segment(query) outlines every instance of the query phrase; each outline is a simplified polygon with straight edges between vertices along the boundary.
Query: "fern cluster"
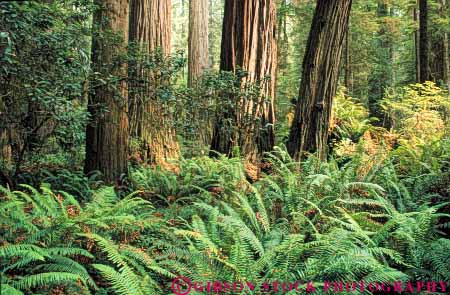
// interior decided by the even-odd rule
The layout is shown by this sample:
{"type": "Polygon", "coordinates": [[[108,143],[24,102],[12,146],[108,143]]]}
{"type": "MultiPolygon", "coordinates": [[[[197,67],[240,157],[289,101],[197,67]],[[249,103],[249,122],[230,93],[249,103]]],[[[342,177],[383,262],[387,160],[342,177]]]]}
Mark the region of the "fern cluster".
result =
{"type": "MultiPolygon", "coordinates": [[[[448,225],[441,221],[450,215],[442,213],[446,203],[434,206],[428,204],[414,205],[413,201],[419,198],[403,180],[391,158],[384,159],[361,173],[364,159],[356,157],[344,164],[335,159],[324,163],[313,157],[300,164],[293,161],[282,148],[277,148],[275,152],[267,155],[267,160],[270,164],[270,174],[252,184],[245,180],[242,163],[227,160],[221,165],[206,162],[199,166],[200,159],[184,160],[180,174],[173,174],[174,187],[190,188],[183,193],[179,191],[164,210],[165,214],[174,217],[172,229],[174,234],[183,238],[182,242],[176,241],[165,241],[155,245],[161,264],[174,266],[174,273],[187,276],[194,281],[227,281],[248,280],[256,283],[275,280],[316,282],[319,287],[322,281],[369,281],[386,282],[412,280],[446,280],[446,263],[439,263],[448,249],[448,241],[441,230],[448,225]],[[223,182],[223,167],[231,177],[223,182]],[[177,200],[186,201],[187,206],[177,205],[177,200]],[[430,253],[429,249],[440,249],[430,253]],[[190,170],[185,167],[199,167],[190,170]]],[[[158,178],[168,173],[159,172],[158,178]]]]}
{"type": "Polygon", "coordinates": [[[39,190],[27,185],[22,185],[23,191],[11,191],[1,188],[3,202],[0,206],[0,232],[3,238],[0,250],[0,269],[2,273],[2,286],[12,294],[46,294],[57,288],[63,288],[65,294],[93,294],[99,290],[112,290],[119,294],[156,294],[160,288],[156,280],[161,276],[172,276],[171,273],[162,268],[140,247],[133,245],[143,232],[150,230],[160,222],[153,214],[153,206],[148,202],[132,194],[122,199],[118,197],[113,188],[105,187],[93,192],[92,201],[82,205],[70,194],[63,192],[54,192],[47,186],[43,185],[39,190]]]}
{"type": "MultiPolygon", "coordinates": [[[[252,184],[246,180],[244,166],[239,158],[205,158],[183,159],[178,163],[179,171],[167,171],[142,167],[134,170],[128,180],[130,195],[119,194],[111,187],[91,188],[89,200],[79,203],[80,197],[42,185],[38,190],[25,184],[18,192],[1,188],[0,233],[3,238],[0,248],[0,267],[3,287],[10,294],[111,294],[171,294],[171,280],[178,276],[186,276],[194,282],[221,282],[249,281],[255,284],[274,281],[295,282],[313,282],[319,295],[325,281],[366,281],[383,282],[425,280],[448,281],[450,272],[448,265],[450,244],[446,236],[450,215],[445,213],[448,203],[443,202],[432,205],[408,182],[416,173],[402,174],[400,153],[374,161],[368,166],[366,157],[354,156],[349,160],[338,159],[322,162],[312,156],[302,163],[294,162],[282,147],[265,156],[268,174],[252,184]]],[[[251,294],[260,294],[261,290],[254,290],[251,294]]],[[[443,164],[435,169],[445,169],[443,164]]]]}

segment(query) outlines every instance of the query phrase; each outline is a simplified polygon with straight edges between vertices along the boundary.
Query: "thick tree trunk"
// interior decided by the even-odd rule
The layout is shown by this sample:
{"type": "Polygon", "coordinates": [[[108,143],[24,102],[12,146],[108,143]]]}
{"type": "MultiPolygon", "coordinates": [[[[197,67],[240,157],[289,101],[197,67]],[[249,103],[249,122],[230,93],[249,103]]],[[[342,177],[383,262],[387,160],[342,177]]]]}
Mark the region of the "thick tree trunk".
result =
{"type": "Polygon", "coordinates": [[[328,133],[333,97],[336,92],[345,33],[348,29],[349,18],[352,0],[318,0],[309,36],[303,64],[303,69],[298,101],[287,145],[290,155],[295,159],[301,159],[305,152],[318,152],[318,156],[322,159],[326,159],[327,149],[328,133]]]}
{"type": "Polygon", "coordinates": [[[189,15],[189,29],[188,52],[188,84],[190,87],[194,87],[198,78],[200,78],[203,73],[209,66],[209,58],[208,26],[209,22],[208,19],[209,15],[208,8],[208,0],[190,0],[189,7],[190,14],[189,15]]]}
{"type": "MultiPolygon", "coordinates": [[[[130,0],[129,32],[129,39],[130,43],[134,42],[143,53],[148,53],[150,49],[150,41],[151,21],[150,16],[152,0],[130,0]]],[[[134,69],[130,69],[130,71],[134,71],[134,69]]],[[[137,64],[132,66],[138,66],[137,64]]]]}
{"type": "Polygon", "coordinates": [[[159,47],[165,55],[169,55],[171,50],[171,33],[172,27],[171,0],[150,0],[150,29],[149,46],[150,52],[154,52],[159,47]]]}
{"type": "Polygon", "coordinates": [[[258,163],[263,153],[272,149],[274,144],[273,126],[274,122],[274,106],[277,60],[276,31],[276,5],[275,0],[225,0],[225,6],[221,50],[221,70],[237,73],[238,68],[249,74],[242,78],[241,85],[247,85],[251,83],[260,83],[260,95],[256,99],[238,98],[232,98],[236,103],[226,107],[221,104],[214,129],[211,149],[231,156],[234,147],[239,147],[241,153],[249,162],[258,163]]]}
{"type": "Polygon", "coordinates": [[[419,45],[420,67],[420,73],[419,82],[423,83],[424,82],[430,80],[429,58],[430,54],[429,55],[430,49],[430,44],[428,36],[428,0],[419,0],[419,24],[420,28],[419,29],[420,33],[419,40],[419,45]]]}
{"type": "Polygon", "coordinates": [[[88,110],[91,115],[92,121],[88,123],[86,134],[86,149],[85,172],[88,173],[95,170],[102,172],[106,181],[110,182],[117,181],[121,175],[127,173],[128,122],[127,111],[127,84],[124,78],[127,74],[127,67],[122,64],[117,65],[115,61],[123,51],[128,40],[128,0],[96,0],[100,8],[94,14],[94,25],[99,27],[99,36],[93,36],[92,53],[92,61],[94,72],[100,73],[103,78],[111,74],[120,78],[118,83],[111,82],[95,87],[94,93],[90,96],[88,110]],[[114,45],[104,36],[111,31],[120,37],[121,41],[114,45]]]}
{"type": "MultiPolygon", "coordinates": [[[[188,86],[193,88],[197,87],[199,81],[206,70],[210,68],[209,49],[209,23],[210,13],[209,0],[191,0],[189,3],[189,26],[188,49],[188,86]]],[[[213,118],[208,110],[209,106],[207,101],[195,101],[198,107],[192,110],[192,119],[197,121],[200,128],[197,128],[192,140],[206,150],[208,149],[211,142],[213,118]]]]}
{"type": "MultiPolygon", "coordinates": [[[[172,117],[168,105],[156,95],[156,88],[167,82],[160,78],[161,74],[143,67],[145,61],[141,60],[136,63],[130,71],[131,85],[129,103],[130,135],[139,141],[137,149],[133,151],[133,157],[138,158],[138,160],[149,164],[166,165],[169,159],[176,159],[179,154],[179,148],[176,138],[176,134],[172,124],[172,117]]],[[[130,27],[130,41],[137,43],[144,53],[154,54],[160,49],[165,58],[170,54],[171,44],[171,0],[131,0],[130,27]]]]}

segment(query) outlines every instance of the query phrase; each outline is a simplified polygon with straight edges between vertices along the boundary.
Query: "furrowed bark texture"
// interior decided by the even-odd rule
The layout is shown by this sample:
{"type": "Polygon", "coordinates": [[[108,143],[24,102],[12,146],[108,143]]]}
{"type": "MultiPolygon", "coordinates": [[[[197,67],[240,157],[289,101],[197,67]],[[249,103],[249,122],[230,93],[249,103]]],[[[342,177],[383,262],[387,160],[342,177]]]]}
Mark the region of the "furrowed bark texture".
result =
{"type": "Polygon", "coordinates": [[[229,71],[236,73],[239,68],[249,74],[241,80],[241,85],[248,85],[248,83],[260,83],[260,96],[256,99],[233,98],[237,103],[231,107],[219,110],[218,119],[214,128],[211,149],[227,155],[231,155],[234,147],[239,146],[241,155],[251,162],[257,163],[264,152],[269,151],[273,148],[274,142],[273,125],[275,120],[274,115],[274,109],[277,57],[276,34],[276,5],[275,0],[225,0],[225,6],[221,50],[221,61],[220,70],[229,71]],[[226,122],[230,120],[233,122],[231,127],[226,129],[226,122]]]}
{"type": "Polygon", "coordinates": [[[150,52],[154,52],[157,48],[161,48],[162,52],[166,55],[170,54],[171,46],[171,25],[172,21],[171,16],[171,0],[150,0],[150,34],[149,39],[150,41],[149,46],[150,52]]]}
{"type": "MultiPolygon", "coordinates": [[[[86,137],[86,151],[85,172],[88,173],[95,170],[102,172],[107,182],[117,181],[121,175],[127,173],[128,122],[127,111],[127,84],[125,79],[121,79],[114,88],[109,82],[95,87],[94,93],[90,96],[88,110],[92,119],[87,126],[86,137]]],[[[97,0],[96,2],[101,8],[94,13],[94,25],[99,26],[99,35],[93,37],[92,52],[92,64],[94,71],[100,73],[103,78],[111,74],[118,77],[125,77],[128,69],[122,62],[118,65],[112,65],[117,57],[124,49],[128,40],[128,0],[97,0]],[[117,34],[122,40],[117,44],[112,45],[107,38],[103,38],[103,35],[110,31],[117,34]]]]}
{"type": "Polygon", "coordinates": [[[348,28],[349,17],[352,4],[352,0],[318,0],[309,36],[303,64],[303,69],[298,101],[287,144],[288,151],[293,158],[300,159],[305,152],[318,152],[318,156],[322,159],[326,159],[329,124],[333,97],[336,91],[339,74],[340,63],[345,34],[348,28]]]}
{"type": "Polygon", "coordinates": [[[209,10],[209,5],[208,0],[190,0],[189,5],[189,9],[190,13],[189,18],[189,29],[188,52],[188,84],[190,87],[194,87],[197,80],[203,74],[205,70],[209,68],[209,44],[208,40],[209,10]]]}
{"type": "MultiPolygon", "coordinates": [[[[130,97],[129,101],[130,135],[139,140],[139,146],[136,151],[137,155],[133,155],[141,161],[149,164],[166,165],[168,160],[177,158],[179,154],[179,147],[176,138],[176,134],[172,124],[172,117],[168,105],[162,101],[156,94],[156,89],[163,83],[168,83],[161,76],[158,70],[145,69],[138,61],[130,71],[131,82],[130,97]]],[[[153,54],[160,49],[164,58],[170,54],[171,42],[171,0],[131,0],[130,27],[130,41],[136,42],[144,53],[153,54]]]]}
{"type": "MultiPolygon", "coordinates": [[[[188,48],[188,86],[194,89],[200,84],[202,76],[211,66],[209,53],[210,45],[209,39],[212,37],[209,32],[210,0],[191,0],[189,3],[189,25],[188,48]]],[[[196,121],[196,130],[193,134],[192,138],[186,137],[184,138],[195,143],[196,146],[200,145],[202,149],[202,153],[208,149],[212,139],[213,120],[214,116],[209,110],[210,106],[208,101],[200,99],[192,103],[198,106],[193,108],[191,113],[192,119],[196,121]]],[[[191,98],[194,100],[197,98],[191,98]]]]}

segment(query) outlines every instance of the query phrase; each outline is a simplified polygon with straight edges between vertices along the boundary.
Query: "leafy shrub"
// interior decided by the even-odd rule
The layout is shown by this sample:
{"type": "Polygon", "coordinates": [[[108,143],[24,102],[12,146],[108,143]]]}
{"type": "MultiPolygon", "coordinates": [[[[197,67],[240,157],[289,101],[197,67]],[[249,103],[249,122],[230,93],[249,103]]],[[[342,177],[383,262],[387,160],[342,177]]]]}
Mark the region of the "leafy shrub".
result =
{"type": "Polygon", "coordinates": [[[383,107],[386,113],[389,117],[395,130],[401,133],[403,140],[408,140],[411,144],[422,143],[431,140],[439,139],[444,135],[446,131],[445,127],[448,127],[450,111],[450,96],[446,91],[438,87],[432,82],[427,82],[423,84],[414,84],[404,87],[402,91],[384,98],[382,102],[383,107]]]}
{"type": "Polygon", "coordinates": [[[333,100],[333,110],[330,125],[331,132],[336,140],[350,139],[354,142],[357,142],[359,138],[364,132],[370,128],[369,111],[363,104],[356,99],[349,96],[345,93],[345,88],[339,88],[339,89],[333,100]]]}
{"type": "Polygon", "coordinates": [[[2,28],[0,43],[6,41],[7,47],[1,56],[0,65],[0,82],[2,93],[0,104],[1,117],[0,124],[1,130],[14,130],[9,136],[12,157],[19,165],[32,154],[44,148],[50,154],[56,146],[68,151],[76,150],[83,144],[87,114],[84,99],[86,92],[85,85],[89,68],[89,55],[85,49],[89,47],[89,32],[88,21],[91,14],[92,5],[78,1],[56,1],[51,4],[40,2],[2,2],[0,6],[0,21],[2,28]],[[50,145],[48,141],[51,137],[57,144],[50,145]]]}

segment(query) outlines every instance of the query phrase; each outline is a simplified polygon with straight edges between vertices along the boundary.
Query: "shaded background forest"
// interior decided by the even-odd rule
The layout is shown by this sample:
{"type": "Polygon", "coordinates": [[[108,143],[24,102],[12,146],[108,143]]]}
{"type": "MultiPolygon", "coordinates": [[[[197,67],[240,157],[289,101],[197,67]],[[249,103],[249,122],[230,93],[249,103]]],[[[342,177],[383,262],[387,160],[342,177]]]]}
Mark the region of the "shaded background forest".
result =
{"type": "Polygon", "coordinates": [[[344,0],[340,1],[210,0],[46,0],[0,2],[0,284],[7,294],[171,294],[171,279],[183,275],[196,282],[217,281],[312,281],[320,294],[324,294],[324,281],[392,282],[397,281],[450,281],[448,230],[449,226],[450,152],[450,68],[449,59],[450,3],[445,0],[344,0]]]}

